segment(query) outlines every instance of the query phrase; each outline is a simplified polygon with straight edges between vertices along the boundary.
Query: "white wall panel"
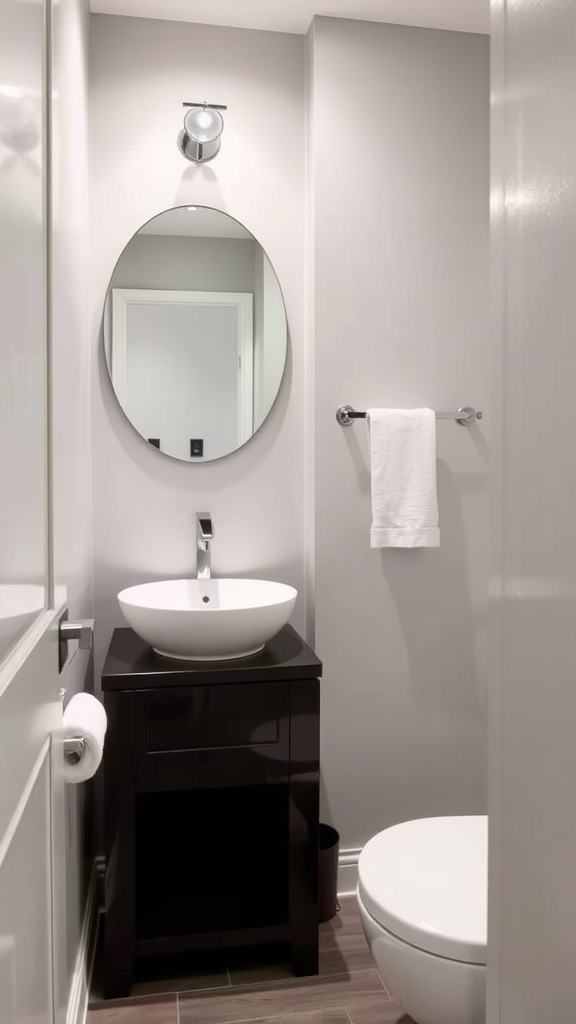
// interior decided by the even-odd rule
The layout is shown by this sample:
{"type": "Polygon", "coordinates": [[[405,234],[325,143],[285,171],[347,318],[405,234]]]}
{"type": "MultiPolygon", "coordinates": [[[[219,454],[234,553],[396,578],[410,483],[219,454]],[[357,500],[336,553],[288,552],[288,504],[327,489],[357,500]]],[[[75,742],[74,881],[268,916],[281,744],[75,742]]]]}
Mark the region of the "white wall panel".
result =
{"type": "Polygon", "coordinates": [[[44,187],[46,156],[43,141],[43,9],[41,4],[23,4],[17,0],[4,0],[0,7],[0,239],[0,351],[1,355],[0,392],[0,641],[0,661],[15,641],[29,627],[44,606],[46,557],[47,341],[45,289],[46,241],[44,214],[44,187]]]}
{"type": "Polygon", "coordinates": [[[576,947],[576,815],[574,811],[574,781],[576,777],[576,554],[572,516],[576,494],[573,407],[576,374],[574,256],[576,241],[576,9],[570,0],[544,0],[540,3],[494,3],[493,12],[494,365],[497,420],[493,501],[494,556],[493,561],[494,627],[490,638],[494,653],[490,681],[490,921],[489,1024],[533,1024],[576,1020],[576,978],[573,952],[576,947]]]}

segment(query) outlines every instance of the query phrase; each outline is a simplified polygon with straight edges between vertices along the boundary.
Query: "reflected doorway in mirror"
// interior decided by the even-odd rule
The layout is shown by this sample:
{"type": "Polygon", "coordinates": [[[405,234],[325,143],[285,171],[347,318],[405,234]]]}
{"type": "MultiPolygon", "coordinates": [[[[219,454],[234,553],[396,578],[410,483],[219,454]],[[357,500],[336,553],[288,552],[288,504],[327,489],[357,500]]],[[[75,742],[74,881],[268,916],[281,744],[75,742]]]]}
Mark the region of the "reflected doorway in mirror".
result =
{"type": "Polygon", "coordinates": [[[188,462],[206,462],[225,456],[245,444],[266,420],[278,395],[286,363],[288,332],[284,302],[277,277],[265,251],[247,229],[231,216],[210,208],[189,206],[170,209],[149,220],[129,241],[116,264],[106,296],[103,323],[104,355],[115,395],[128,420],[146,442],[154,445],[162,454],[188,462]]]}
{"type": "Polygon", "coordinates": [[[174,290],[112,289],[112,331],[111,374],[115,392],[126,414],[141,435],[159,434],[164,440],[164,451],[176,458],[203,457],[189,450],[189,436],[202,430],[206,439],[206,458],[215,459],[243,445],[253,434],[253,319],[251,294],[218,292],[183,292],[174,290]]]}

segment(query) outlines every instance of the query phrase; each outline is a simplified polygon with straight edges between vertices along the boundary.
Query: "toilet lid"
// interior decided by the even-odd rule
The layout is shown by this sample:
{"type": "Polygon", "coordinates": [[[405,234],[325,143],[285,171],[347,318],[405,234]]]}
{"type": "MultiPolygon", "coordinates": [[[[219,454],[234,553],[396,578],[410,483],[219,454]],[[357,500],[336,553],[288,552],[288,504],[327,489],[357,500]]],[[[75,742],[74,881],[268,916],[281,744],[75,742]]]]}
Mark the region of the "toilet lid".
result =
{"type": "Polygon", "coordinates": [[[369,841],[359,856],[359,896],[370,915],[393,935],[423,950],[454,960],[485,965],[487,937],[487,816],[459,816],[429,818],[405,822],[384,830],[369,841]]]}

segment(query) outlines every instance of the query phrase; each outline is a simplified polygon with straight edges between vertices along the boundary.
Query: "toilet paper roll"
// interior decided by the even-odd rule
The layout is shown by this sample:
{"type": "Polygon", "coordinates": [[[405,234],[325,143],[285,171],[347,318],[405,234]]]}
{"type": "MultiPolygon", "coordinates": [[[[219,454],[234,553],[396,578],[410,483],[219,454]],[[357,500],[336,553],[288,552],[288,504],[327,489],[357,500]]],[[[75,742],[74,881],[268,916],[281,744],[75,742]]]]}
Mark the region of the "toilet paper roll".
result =
{"type": "Polygon", "coordinates": [[[71,698],[64,712],[62,735],[63,739],[80,737],[84,739],[84,748],[78,764],[69,764],[64,757],[63,773],[65,782],[75,784],[83,782],[92,777],[98,769],[102,758],[107,722],[106,714],[102,703],[93,696],[86,693],[79,693],[71,698]]]}

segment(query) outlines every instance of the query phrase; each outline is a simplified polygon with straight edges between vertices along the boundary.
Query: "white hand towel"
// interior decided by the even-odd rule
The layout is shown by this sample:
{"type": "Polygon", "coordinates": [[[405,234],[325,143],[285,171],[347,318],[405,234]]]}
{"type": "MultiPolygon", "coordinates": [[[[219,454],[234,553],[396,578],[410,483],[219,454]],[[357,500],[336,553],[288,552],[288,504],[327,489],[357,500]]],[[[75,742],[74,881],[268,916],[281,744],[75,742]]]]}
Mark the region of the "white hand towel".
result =
{"type": "Polygon", "coordinates": [[[106,712],[101,702],[90,694],[81,692],[71,698],[63,714],[62,739],[80,737],[84,737],[84,749],[78,763],[71,765],[64,761],[63,776],[66,783],[80,783],[92,777],[98,769],[102,758],[107,722],[106,712]]]}
{"type": "Polygon", "coordinates": [[[369,409],[367,415],[370,448],[372,509],[371,547],[439,547],[438,511],[436,483],[436,418],[432,409],[369,409]]]}

